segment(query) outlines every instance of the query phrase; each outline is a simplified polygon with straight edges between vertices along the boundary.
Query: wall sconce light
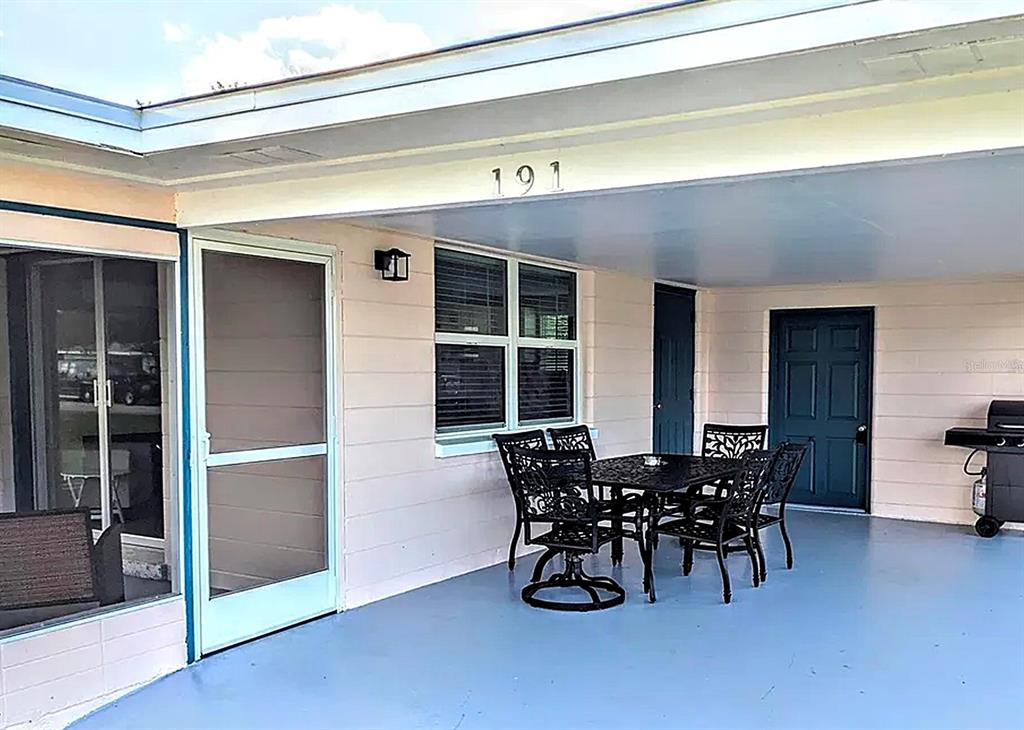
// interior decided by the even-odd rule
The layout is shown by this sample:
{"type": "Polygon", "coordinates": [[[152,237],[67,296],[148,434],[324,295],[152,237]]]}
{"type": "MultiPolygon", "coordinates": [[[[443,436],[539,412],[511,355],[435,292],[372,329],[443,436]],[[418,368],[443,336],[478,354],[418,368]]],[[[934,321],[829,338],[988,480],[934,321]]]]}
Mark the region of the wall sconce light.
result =
{"type": "Polygon", "coordinates": [[[409,279],[409,261],[412,255],[397,248],[392,248],[388,250],[374,250],[374,268],[381,273],[381,278],[386,281],[405,281],[409,279]]]}

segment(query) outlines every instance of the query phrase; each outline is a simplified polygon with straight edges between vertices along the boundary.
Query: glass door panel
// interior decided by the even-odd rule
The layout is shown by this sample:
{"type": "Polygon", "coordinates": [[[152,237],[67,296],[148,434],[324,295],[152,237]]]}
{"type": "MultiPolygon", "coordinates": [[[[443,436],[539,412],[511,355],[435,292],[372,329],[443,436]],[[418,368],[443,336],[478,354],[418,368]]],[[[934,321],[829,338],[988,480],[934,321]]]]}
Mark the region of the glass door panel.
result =
{"type": "Polygon", "coordinates": [[[97,406],[97,387],[101,381],[97,353],[97,306],[93,260],[38,262],[32,269],[33,311],[31,315],[33,403],[37,468],[36,505],[39,509],[89,508],[97,528],[103,523],[105,459],[101,459],[101,411],[97,406]]]}
{"type": "Polygon", "coordinates": [[[124,533],[163,540],[165,503],[162,447],[161,326],[158,264],[149,261],[107,259],[102,262],[103,312],[106,345],[105,352],[107,382],[104,395],[108,404],[109,454],[112,511],[114,519],[124,524],[124,533]]]}
{"type": "Polygon", "coordinates": [[[220,648],[336,609],[336,570],[332,536],[334,529],[333,431],[329,419],[331,398],[329,294],[332,273],[330,257],[259,249],[200,241],[196,311],[202,322],[201,348],[197,348],[203,407],[199,432],[205,436],[201,470],[200,550],[201,642],[204,652],[220,648]]]}

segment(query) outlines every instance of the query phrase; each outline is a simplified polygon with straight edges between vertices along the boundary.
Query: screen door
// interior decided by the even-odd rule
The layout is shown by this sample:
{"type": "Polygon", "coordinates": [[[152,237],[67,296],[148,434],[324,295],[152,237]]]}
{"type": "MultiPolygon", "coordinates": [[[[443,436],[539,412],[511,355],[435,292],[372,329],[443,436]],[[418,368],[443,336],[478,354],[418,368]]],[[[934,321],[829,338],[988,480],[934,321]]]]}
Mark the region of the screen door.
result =
{"type": "Polygon", "coordinates": [[[330,255],[199,240],[193,264],[193,314],[198,445],[198,526],[200,645],[204,652],[222,648],[337,609],[335,425],[333,383],[333,267],[330,255]]]}

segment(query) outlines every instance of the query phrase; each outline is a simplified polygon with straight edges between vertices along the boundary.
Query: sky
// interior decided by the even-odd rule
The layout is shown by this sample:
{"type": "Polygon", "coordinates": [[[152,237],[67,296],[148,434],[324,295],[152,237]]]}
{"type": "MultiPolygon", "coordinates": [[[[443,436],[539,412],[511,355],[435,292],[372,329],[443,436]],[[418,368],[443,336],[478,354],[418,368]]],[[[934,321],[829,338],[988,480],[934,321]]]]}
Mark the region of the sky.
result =
{"type": "Polygon", "coordinates": [[[665,0],[395,0],[328,2],[312,0],[0,0],[0,73],[132,106],[209,92],[220,85],[251,84],[302,74],[340,69],[475,40],[663,4],[665,0]]]}

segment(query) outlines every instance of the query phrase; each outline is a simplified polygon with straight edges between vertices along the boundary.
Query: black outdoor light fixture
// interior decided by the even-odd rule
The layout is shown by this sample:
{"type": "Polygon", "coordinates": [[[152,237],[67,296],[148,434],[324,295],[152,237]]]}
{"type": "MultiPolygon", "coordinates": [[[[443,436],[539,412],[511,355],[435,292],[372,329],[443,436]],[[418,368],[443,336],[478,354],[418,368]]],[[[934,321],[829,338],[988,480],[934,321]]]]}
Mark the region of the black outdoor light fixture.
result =
{"type": "Polygon", "coordinates": [[[393,248],[386,250],[374,250],[374,270],[380,271],[382,279],[386,281],[405,281],[409,279],[409,261],[412,255],[397,248],[393,248]]]}

